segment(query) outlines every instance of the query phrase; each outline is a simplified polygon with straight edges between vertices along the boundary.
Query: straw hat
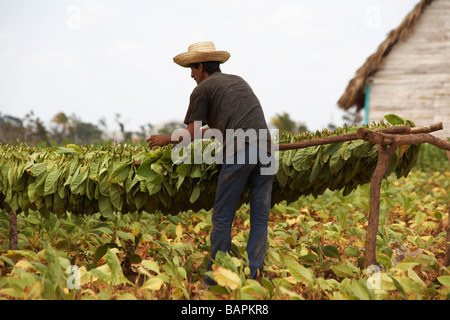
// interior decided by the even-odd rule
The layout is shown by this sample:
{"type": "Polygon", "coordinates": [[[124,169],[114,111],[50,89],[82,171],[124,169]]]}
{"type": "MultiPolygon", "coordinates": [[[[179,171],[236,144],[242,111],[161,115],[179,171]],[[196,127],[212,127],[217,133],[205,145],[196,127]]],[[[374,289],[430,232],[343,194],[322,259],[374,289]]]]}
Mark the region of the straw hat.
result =
{"type": "Polygon", "coordinates": [[[223,63],[229,59],[230,55],[227,51],[216,51],[214,43],[209,41],[201,42],[195,43],[189,46],[187,52],[182,53],[178,55],[173,58],[174,62],[183,67],[189,67],[190,64],[195,63],[211,61],[217,61],[223,63]]]}

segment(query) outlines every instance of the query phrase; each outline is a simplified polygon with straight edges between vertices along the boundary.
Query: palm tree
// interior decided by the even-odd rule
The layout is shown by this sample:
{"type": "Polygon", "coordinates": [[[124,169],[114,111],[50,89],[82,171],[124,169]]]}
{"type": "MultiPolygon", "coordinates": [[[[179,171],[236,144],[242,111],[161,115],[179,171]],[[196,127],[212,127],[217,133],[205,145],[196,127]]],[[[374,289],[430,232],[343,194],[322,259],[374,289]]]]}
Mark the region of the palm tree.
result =
{"type": "Polygon", "coordinates": [[[307,131],[307,126],[303,123],[298,123],[291,119],[289,114],[285,112],[281,115],[277,113],[275,117],[271,118],[271,122],[269,122],[281,131],[279,132],[285,132],[289,133],[298,132],[302,132],[307,131]]]}
{"type": "Polygon", "coordinates": [[[65,139],[68,128],[69,122],[69,118],[62,112],[60,112],[56,114],[51,121],[62,127],[61,131],[57,136],[58,142],[61,143],[65,139]]]}

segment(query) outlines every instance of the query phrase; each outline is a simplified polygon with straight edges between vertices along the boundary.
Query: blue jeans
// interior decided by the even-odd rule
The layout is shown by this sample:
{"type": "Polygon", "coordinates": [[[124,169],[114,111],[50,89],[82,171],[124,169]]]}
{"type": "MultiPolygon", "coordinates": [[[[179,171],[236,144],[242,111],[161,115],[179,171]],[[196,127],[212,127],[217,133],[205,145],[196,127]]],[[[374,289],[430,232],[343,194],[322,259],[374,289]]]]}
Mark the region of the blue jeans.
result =
{"type": "MultiPolygon", "coordinates": [[[[268,219],[271,206],[271,200],[272,186],[274,175],[265,173],[261,174],[261,169],[269,167],[270,163],[266,165],[261,162],[261,153],[264,152],[266,161],[270,154],[250,145],[243,150],[224,160],[220,172],[214,205],[212,217],[213,228],[210,235],[211,251],[211,256],[213,259],[218,251],[229,252],[231,249],[231,231],[233,222],[241,195],[247,182],[249,183],[250,191],[250,232],[246,250],[248,255],[250,271],[250,278],[257,279],[258,271],[262,269],[266,253],[267,243],[267,239],[268,219]],[[245,155],[245,161],[242,159],[245,155]]],[[[212,262],[211,260],[207,268],[211,270],[212,262]]],[[[272,156],[272,161],[275,161],[272,156]]]]}

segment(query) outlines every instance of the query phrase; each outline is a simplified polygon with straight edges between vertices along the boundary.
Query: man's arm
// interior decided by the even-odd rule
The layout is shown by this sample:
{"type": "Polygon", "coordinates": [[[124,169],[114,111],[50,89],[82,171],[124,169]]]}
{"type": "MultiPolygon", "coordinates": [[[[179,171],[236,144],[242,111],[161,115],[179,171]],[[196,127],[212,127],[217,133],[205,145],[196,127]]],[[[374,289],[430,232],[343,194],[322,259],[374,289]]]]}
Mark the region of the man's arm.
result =
{"type": "MultiPolygon", "coordinates": [[[[151,135],[145,142],[149,142],[149,146],[150,148],[156,146],[164,146],[170,143],[176,144],[180,143],[183,139],[178,139],[180,140],[175,141],[171,139],[173,137],[170,135],[151,135]]],[[[185,129],[182,129],[188,131],[191,141],[193,141],[195,136],[194,133],[195,131],[194,122],[190,122],[185,129]]],[[[202,135],[203,137],[203,133],[208,129],[203,127],[202,131],[202,135]]]]}

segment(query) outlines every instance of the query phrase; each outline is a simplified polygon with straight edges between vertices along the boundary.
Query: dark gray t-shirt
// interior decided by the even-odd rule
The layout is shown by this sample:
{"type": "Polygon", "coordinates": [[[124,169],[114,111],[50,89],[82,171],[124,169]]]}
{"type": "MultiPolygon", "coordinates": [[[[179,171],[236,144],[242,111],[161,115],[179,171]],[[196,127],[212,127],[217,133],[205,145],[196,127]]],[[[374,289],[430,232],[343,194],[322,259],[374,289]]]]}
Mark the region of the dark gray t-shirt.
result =
{"type": "Polygon", "coordinates": [[[222,133],[224,140],[224,157],[227,157],[234,152],[240,149],[242,145],[236,140],[240,134],[244,135],[246,139],[245,145],[251,144],[259,148],[270,152],[270,134],[268,128],[260,102],[247,82],[238,76],[218,72],[211,75],[200,83],[193,91],[190,97],[190,102],[188,110],[184,120],[185,125],[195,121],[202,121],[202,125],[207,125],[211,128],[217,129],[222,133]],[[234,148],[226,147],[234,144],[234,148]]]}

